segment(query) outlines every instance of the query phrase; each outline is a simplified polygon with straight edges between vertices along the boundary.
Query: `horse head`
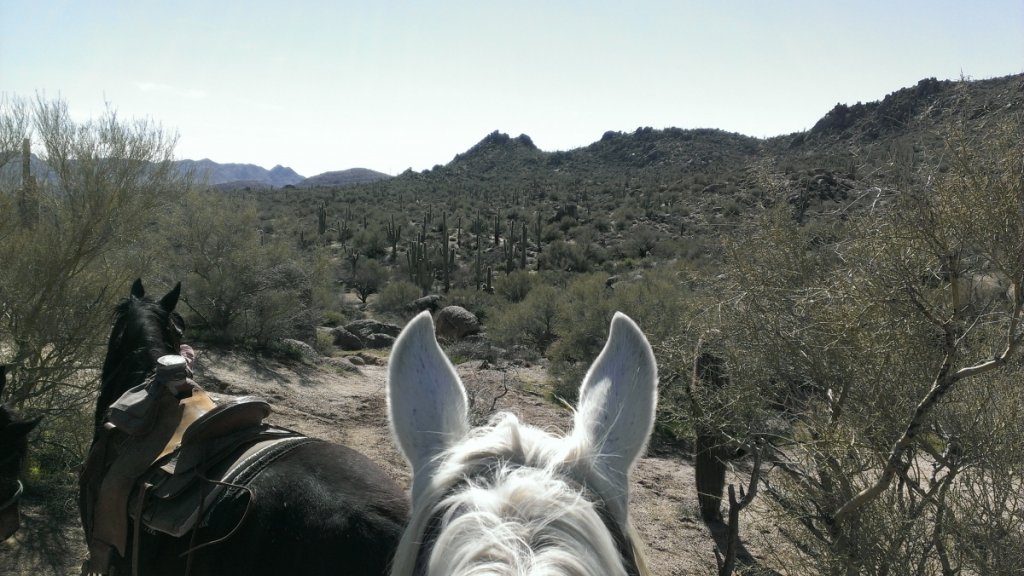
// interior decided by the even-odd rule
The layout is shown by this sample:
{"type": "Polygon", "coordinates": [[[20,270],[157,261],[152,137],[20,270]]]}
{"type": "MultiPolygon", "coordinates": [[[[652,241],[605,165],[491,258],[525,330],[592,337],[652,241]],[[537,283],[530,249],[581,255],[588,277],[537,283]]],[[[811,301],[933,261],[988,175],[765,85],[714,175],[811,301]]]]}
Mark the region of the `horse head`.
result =
{"type": "MultiPolygon", "coordinates": [[[[22,465],[26,457],[28,449],[28,434],[40,423],[41,417],[28,420],[16,420],[8,408],[0,404],[0,541],[7,540],[20,526],[18,505],[23,489],[19,477],[22,465]]],[[[0,394],[1,396],[6,383],[6,366],[0,364],[0,394]]]]}
{"type": "Polygon", "coordinates": [[[398,576],[481,574],[601,574],[623,576],[642,576],[648,574],[629,515],[629,476],[645,447],[653,427],[657,397],[656,365],[651,347],[637,325],[624,314],[615,313],[606,345],[589,370],[581,386],[572,432],[562,438],[520,422],[511,414],[499,414],[486,426],[471,430],[467,417],[468,406],[465,389],[455,370],[438,345],[429,312],[423,312],[408,324],[394,345],[389,365],[388,382],[389,417],[397,445],[412,467],[412,518],[398,549],[392,574],[398,576]]]}
{"type": "Polygon", "coordinates": [[[101,376],[101,389],[96,409],[95,426],[99,426],[108,407],[127,390],[140,383],[155,369],[157,359],[163,355],[179,353],[184,325],[183,318],[174,310],[180,296],[181,284],[177,284],[159,300],[153,300],[146,296],[141,280],[137,278],[132,285],[130,294],[115,307],[112,319],[112,326],[101,376]]]}

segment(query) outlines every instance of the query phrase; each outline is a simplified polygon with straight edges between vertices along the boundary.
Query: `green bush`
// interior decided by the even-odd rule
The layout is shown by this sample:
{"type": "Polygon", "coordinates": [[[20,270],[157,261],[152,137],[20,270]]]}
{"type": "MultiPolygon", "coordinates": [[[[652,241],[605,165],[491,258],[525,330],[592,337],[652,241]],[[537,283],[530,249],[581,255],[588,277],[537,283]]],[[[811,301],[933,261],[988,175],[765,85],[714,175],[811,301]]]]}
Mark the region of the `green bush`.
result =
{"type": "Polygon", "coordinates": [[[198,192],[189,196],[182,209],[181,258],[177,265],[189,272],[183,285],[193,326],[203,331],[204,338],[224,344],[252,344],[264,348],[279,338],[312,339],[312,327],[316,318],[313,302],[314,286],[324,280],[290,242],[258,234],[255,206],[251,201],[240,198],[229,198],[211,192],[198,192]]]}
{"type": "Polygon", "coordinates": [[[505,307],[496,313],[489,325],[488,333],[499,345],[509,347],[518,345],[525,346],[542,354],[555,339],[555,326],[559,306],[560,292],[556,288],[546,285],[538,285],[530,291],[523,301],[505,307]]]}
{"type": "Polygon", "coordinates": [[[515,303],[523,301],[526,296],[537,282],[537,276],[527,271],[517,270],[508,274],[502,275],[498,275],[494,282],[494,286],[495,292],[510,302],[515,303]]]}
{"type": "Polygon", "coordinates": [[[388,283],[381,289],[376,302],[376,308],[379,313],[403,319],[410,319],[414,313],[410,307],[411,303],[421,297],[421,289],[414,284],[405,280],[399,280],[388,283]]]}

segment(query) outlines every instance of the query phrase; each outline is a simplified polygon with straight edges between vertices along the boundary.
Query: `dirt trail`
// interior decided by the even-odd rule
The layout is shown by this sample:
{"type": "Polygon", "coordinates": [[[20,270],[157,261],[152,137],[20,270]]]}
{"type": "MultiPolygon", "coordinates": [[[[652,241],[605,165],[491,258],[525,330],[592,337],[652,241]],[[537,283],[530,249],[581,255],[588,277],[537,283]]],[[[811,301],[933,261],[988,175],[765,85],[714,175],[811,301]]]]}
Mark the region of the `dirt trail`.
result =
{"type": "MultiPolygon", "coordinates": [[[[275,402],[275,422],[310,435],[344,443],[370,456],[403,485],[408,485],[409,473],[405,461],[393,446],[387,422],[385,398],[386,368],[382,365],[360,367],[357,374],[330,367],[302,373],[278,366],[273,371],[276,378],[268,378],[249,364],[211,360],[206,368],[207,386],[212,379],[222,384],[220,391],[231,394],[248,393],[264,396],[275,402]]],[[[634,476],[632,509],[635,523],[645,543],[650,566],[655,575],[712,574],[715,570],[711,538],[697,516],[692,464],[680,458],[646,457],[640,461],[634,476]]],[[[480,367],[480,362],[469,362],[456,367],[471,393],[477,397],[475,413],[487,412],[496,395],[501,394],[503,381],[508,383],[509,391],[494,403],[496,410],[514,412],[523,421],[554,432],[565,433],[571,426],[571,412],[544,399],[538,391],[546,376],[540,368],[522,368],[507,372],[480,367]]]]}
{"type": "MultiPolygon", "coordinates": [[[[349,445],[369,456],[404,486],[408,484],[409,474],[405,461],[394,448],[387,425],[385,398],[386,368],[382,363],[354,368],[345,359],[326,359],[317,366],[287,364],[236,355],[200,351],[196,374],[197,380],[211,392],[235,395],[249,394],[263,397],[273,404],[272,422],[316,437],[349,445]]],[[[654,575],[715,574],[712,539],[697,516],[692,464],[678,457],[643,457],[633,478],[632,512],[654,575]]],[[[25,512],[25,527],[13,541],[0,545],[0,575],[31,574],[77,575],[85,552],[74,502],[65,502],[59,508],[67,512],[57,521],[48,521],[41,506],[30,506],[25,512]]],[[[496,410],[516,413],[522,421],[556,432],[565,432],[571,425],[571,412],[546,400],[541,393],[545,376],[541,368],[522,368],[505,372],[484,367],[479,362],[462,364],[457,369],[475,400],[474,414],[481,416],[493,404],[496,410]],[[508,392],[495,400],[508,384],[508,392]]]]}

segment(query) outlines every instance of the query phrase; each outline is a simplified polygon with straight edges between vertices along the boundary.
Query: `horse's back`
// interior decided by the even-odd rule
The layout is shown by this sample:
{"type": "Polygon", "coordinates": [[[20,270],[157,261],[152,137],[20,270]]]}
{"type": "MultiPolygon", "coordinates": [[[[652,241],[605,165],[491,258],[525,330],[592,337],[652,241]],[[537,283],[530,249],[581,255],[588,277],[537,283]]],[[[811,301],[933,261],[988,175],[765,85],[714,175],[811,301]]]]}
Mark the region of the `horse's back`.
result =
{"type": "MultiPolygon", "coordinates": [[[[407,498],[399,486],[377,465],[361,454],[347,447],[323,442],[313,442],[296,448],[261,471],[249,485],[253,499],[241,498],[214,511],[207,526],[199,530],[195,544],[230,533],[242,514],[245,520],[233,534],[222,543],[195,551],[191,574],[244,575],[317,574],[386,575],[409,513],[407,498]]],[[[163,559],[146,554],[157,565],[163,559]]],[[[179,554],[187,536],[176,547],[179,554]]]]}

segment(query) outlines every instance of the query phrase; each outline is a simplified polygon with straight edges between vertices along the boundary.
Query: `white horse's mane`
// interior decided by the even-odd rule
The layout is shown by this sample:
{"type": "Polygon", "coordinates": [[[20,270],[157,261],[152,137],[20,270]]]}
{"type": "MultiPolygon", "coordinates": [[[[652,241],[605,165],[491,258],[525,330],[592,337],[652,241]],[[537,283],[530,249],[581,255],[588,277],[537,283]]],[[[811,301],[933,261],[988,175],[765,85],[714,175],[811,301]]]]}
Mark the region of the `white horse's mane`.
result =
{"type": "Polygon", "coordinates": [[[389,412],[396,441],[413,467],[412,517],[399,546],[392,570],[392,576],[579,576],[648,574],[628,512],[628,475],[651,433],[656,399],[656,370],[651,349],[635,324],[622,314],[615,315],[608,343],[583,382],[573,431],[564,438],[519,422],[515,415],[500,413],[488,425],[470,430],[466,418],[466,397],[461,381],[435,341],[429,312],[413,319],[396,342],[389,367],[389,412]]]}

